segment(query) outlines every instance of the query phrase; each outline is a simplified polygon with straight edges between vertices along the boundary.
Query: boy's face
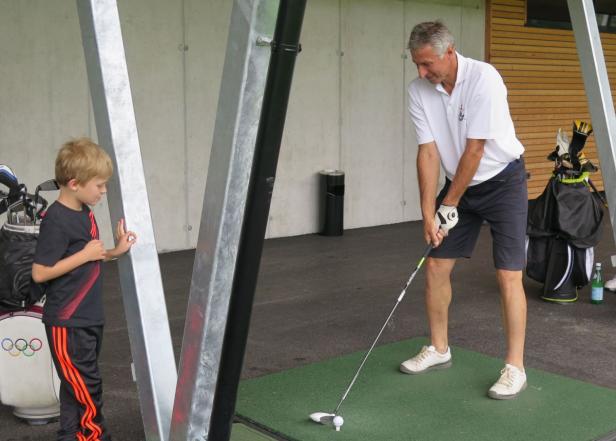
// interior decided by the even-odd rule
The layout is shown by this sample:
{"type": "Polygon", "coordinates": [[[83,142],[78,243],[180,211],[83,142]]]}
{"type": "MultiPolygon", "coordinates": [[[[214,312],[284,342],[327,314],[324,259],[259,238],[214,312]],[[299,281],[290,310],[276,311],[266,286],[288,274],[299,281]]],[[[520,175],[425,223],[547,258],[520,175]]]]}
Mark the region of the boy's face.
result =
{"type": "Polygon", "coordinates": [[[108,179],[96,177],[83,184],[75,183],[73,189],[74,189],[76,198],[81,202],[90,206],[95,206],[107,192],[106,185],[108,179]]]}

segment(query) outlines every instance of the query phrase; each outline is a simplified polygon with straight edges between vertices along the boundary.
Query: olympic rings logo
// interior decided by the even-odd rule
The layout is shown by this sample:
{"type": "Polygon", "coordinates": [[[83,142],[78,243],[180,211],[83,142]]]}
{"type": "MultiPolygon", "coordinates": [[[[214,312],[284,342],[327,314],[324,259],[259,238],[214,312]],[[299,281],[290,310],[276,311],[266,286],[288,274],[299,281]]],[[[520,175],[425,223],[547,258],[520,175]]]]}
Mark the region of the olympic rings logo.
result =
{"type": "Polygon", "coordinates": [[[4,338],[1,342],[1,348],[11,356],[13,357],[17,357],[23,354],[23,355],[27,357],[31,357],[42,348],[43,342],[38,338],[32,338],[29,342],[23,338],[19,338],[14,341],[10,338],[4,338]]]}

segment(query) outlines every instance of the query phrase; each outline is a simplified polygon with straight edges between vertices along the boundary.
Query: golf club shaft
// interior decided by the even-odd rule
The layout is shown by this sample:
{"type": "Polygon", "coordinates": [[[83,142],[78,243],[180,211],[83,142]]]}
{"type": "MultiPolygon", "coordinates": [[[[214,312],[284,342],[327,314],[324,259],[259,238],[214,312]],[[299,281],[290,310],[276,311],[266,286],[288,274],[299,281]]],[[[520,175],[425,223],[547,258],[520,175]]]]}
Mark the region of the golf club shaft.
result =
{"type": "Polygon", "coordinates": [[[594,192],[605,207],[608,207],[608,204],[606,200],[601,194],[590,179],[591,178],[588,178],[588,182],[594,192]]]}
{"type": "Polygon", "coordinates": [[[430,243],[426,248],[415,269],[409,278],[406,284],[398,297],[396,302],[390,313],[373,342],[371,346],[364,356],[356,372],[349,385],[342,396],[340,401],[332,414],[337,415],[340,408],[354,384],[360,373],[367,359],[371,353],[398,306],[404,297],[407,289],[423,264],[426,258],[432,249],[432,245],[430,243]]]}

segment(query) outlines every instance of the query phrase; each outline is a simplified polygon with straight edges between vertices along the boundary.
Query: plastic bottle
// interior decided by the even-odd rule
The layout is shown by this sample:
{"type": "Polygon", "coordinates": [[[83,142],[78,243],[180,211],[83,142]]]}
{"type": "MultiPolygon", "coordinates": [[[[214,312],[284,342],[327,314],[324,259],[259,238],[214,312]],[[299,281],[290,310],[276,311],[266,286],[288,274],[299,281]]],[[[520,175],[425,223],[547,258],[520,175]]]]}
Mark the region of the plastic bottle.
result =
{"type": "Polygon", "coordinates": [[[602,270],[601,263],[596,263],[594,272],[591,284],[591,303],[595,304],[599,304],[603,302],[603,298],[604,284],[602,274],[602,270]]]}

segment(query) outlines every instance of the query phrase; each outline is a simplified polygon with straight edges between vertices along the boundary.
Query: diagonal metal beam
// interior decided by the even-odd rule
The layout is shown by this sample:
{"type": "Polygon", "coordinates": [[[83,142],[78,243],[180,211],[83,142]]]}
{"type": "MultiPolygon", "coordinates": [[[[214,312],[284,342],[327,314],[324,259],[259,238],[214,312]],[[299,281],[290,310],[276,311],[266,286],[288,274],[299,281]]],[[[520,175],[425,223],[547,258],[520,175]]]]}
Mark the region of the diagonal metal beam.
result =
{"type": "Polygon", "coordinates": [[[612,96],[594,8],[592,0],[567,0],[572,23],[585,86],[600,163],[604,186],[615,243],[616,241],[616,118],[612,96]]]}
{"type": "Polygon", "coordinates": [[[211,440],[228,441],[230,437],[239,383],[242,370],[262,252],[287,110],[296,59],[301,49],[299,42],[305,9],[307,0],[281,0],[278,12],[259,125],[255,148],[254,160],[250,178],[250,186],[233,284],[222,353],[208,435],[211,440]]]}
{"type": "Polygon", "coordinates": [[[209,421],[213,403],[232,287],[248,190],[249,179],[253,161],[255,143],[270,51],[267,46],[256,46],[257,38],[265,39],[273,34],[277,1],[267,0],[235,0],[233,5],[209,166],[201,220],[187,310],[179,371],[170,435],[170,441],[202,441],[208,438],[209,421]]]}
{"type": "Polygon", "coordinates": [[[256,145],[270,53],[268,41],[273,32],[279,0],[235,0],[233,6],[209,167],[201,221],[187,311],[178,382],[173,412],[170,439],[174,441],[199,441],[224,439],[211,434],[212,415],[226,330],[229,325],[228,316],[241,241],[246,211],[251,189],[250,180],[254,166],[256,145]]]}
{"type": "Polygon", "coordinates": [[[116,0],[77,0],[77,5],[99,144],[108,150],[115,163],[116,170],[110,186],[108,196],[111,220],[125,218],[127,226],[138,234],[138,242],[127,256],[119,260],[119,272],[144,427],[146,440],[167,440],[177,375],[168,322],[167,314],[147,192],[118,11],[116,0]]]}

